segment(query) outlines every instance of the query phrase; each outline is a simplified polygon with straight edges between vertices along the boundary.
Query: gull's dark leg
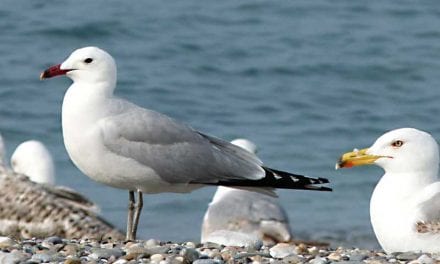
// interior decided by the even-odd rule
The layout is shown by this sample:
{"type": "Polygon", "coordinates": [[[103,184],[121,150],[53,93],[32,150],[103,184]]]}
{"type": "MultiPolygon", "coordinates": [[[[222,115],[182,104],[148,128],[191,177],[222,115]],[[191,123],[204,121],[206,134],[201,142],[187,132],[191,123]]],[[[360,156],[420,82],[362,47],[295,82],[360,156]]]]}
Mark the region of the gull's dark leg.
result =
{"type": "Polygon", "coordinates": [[[137,198],[137,202],[135,206],[134,219],[134,221],[132,229],[132,235],[133,239],[136,239],[137,228],[138,226],[140,216],[143,206],[143,194],[142,192],[138,190],[137,192],[138,196],[137,198]]]}
{"type": "Polygon", "coordinates": [[[133,217],[135,205],[134,191],[129,191],[129,195],[128,212],[127,227],[126,240],[134,240],[133,233],[133,217]]]}

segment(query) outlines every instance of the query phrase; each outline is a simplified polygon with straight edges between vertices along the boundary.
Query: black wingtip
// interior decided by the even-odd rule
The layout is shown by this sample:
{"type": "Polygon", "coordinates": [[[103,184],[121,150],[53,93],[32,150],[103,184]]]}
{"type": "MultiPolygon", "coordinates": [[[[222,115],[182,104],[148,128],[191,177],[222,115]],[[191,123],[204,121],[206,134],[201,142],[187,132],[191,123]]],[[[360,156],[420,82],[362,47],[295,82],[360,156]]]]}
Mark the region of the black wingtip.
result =
{"type": "Polygon", "coordinates": [[[236,180],[230,180],[220,181],[216,183],[205,183],[211,185],[218,185],[236,187],[266,187],[284,189],[298,189],[302,190],[323,191],[332,191],[332,189],[328,187],[318,185],[329,183],[329,180],[325,178],[313,178],[302,175],[293,174],[291,173],[263,167],[266,173],[265,177],[261,179],[257,180],[244,179],[236,180]]]}

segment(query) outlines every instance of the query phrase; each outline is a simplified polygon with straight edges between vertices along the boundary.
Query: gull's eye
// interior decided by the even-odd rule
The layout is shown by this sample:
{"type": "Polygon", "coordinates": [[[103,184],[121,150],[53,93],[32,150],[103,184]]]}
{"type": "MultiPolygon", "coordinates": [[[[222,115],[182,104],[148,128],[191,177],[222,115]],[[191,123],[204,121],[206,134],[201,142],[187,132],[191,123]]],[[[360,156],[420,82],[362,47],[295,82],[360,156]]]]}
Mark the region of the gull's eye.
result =
{"type": "Polygon", "coordinates": [[[400,140],[397,140],[393,142],[392,141],[391,146],[396,147],[401,147],[404,143],[404,142],[400,140]]]}
{"type": "Polygon", "coordinates": [[[88,64],[94,61],[93,60],[92,58],[87,58],[83,61],[87,64],[88,64]]]}

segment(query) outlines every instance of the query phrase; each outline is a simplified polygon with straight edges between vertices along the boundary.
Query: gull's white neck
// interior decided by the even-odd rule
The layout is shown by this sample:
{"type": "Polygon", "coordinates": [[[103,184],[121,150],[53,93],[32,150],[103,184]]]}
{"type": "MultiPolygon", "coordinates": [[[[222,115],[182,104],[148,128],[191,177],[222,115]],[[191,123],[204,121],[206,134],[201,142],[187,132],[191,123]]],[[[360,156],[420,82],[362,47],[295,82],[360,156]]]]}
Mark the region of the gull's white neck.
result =
{"type": "Polygon", "coordinates": [[[95,138],[90,135],[100,133],[97,130],[98,121],[108,115],[108,108],[109,102],[112,97],[115,84],[114,82],[96,82],[92,83],[76,81],[69,87],[64,97],[62,108],[62,127],[65,146],[73,162],[78,166],[78,160],[83,156],[92,155],[92,153],[88,153],[89,146],[94,143],[95,138]]]}
{"type": "Polygon", "coordinates": [[[393,252],[399,249],[408,247],[409,238],[413,229],[414,202],[414,197],[418,195],[424,188],[438,180],[437,169],[433,170],[412,172],[392,173],[385,173],[375,188],[370,203],[370,214],[372,226],[380,244],[388,252],[393,252]],[[396,244],[396,241],[400,241],[400,244],[396,244]]]}

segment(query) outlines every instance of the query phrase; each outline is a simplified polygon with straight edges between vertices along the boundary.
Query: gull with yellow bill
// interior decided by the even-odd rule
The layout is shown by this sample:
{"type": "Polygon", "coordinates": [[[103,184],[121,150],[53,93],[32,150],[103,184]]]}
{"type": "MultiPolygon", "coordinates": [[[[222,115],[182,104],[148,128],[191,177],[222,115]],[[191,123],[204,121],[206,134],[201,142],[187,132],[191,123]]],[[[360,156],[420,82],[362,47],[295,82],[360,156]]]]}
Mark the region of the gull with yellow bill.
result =
{"type": "Polygon", "coordinates": [[[370,203],[370,218],[376,236],[381,246],[387,253],[409,251],[420,251],[434,253],[440,253],[440,184],[438,176],[439,158],[438,144],[430,134],[413,128],[401,128],[386,133],[377,139],[370,148],[357,150],[343,154],[336,165],[336,169],[370,164],[374,164],[383,168],[385,172],[373,192],[370,203]]]}

